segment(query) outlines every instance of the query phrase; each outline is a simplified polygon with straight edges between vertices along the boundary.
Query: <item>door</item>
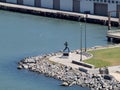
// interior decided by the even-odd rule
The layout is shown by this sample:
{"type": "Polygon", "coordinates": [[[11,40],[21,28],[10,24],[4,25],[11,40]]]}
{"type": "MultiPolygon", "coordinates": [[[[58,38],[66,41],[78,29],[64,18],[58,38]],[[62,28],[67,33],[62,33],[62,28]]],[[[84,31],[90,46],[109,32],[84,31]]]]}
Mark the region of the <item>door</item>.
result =
{"type": "Polygon", "coordinates": [[[23,5],[23,0],[17,0],[17,4],[23,5]]]}
{"type": "Polygon", "coordinates": [[[6,0],[0,0],[0,2],[6,2],[6,0]]]}
{"type": "MultiPolygon", "coordinates": [[[[117,11],[119,11],[120,11],[120,5],[117,5],[117,11]]],[[[119,13],[117,12],[116,13],[116,17],[119,17],[119,13]]]]}
{"type": "Polygon", "coordinates": [[[53,0],[53,9],[61,10],[60,9],[60,0],[53,0]]]}
{"type": "Polygon", "coordinates": [[[80,0],[73,0],[73,12],[80,12],[80,0]]]}
{"type": "Polygon", "coordinates": [[[99,3],[94,3],[94,13],[95,15],[108,16],[108,5],[107,4],[99,3]]]}
{"type": "Polygon", "coordinates": [[[35,0],[35,2],[34,2],[36,7],[40,7],[41,5],[41,0],[35,0]]]}

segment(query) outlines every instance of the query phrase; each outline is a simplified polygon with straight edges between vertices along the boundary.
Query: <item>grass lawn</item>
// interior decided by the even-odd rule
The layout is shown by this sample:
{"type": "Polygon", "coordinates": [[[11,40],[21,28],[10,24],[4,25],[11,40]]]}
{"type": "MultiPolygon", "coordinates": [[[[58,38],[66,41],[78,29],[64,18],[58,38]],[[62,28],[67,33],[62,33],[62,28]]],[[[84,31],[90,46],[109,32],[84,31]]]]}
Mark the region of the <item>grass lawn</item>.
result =
{"type": "Polygon", "coordinates": [[[93,58],[86,60],[84,62],[95,65],[96,68],[101,67],[107,66],[111,66],[120,65],[120,47],[115,48],[104,49],[92,51],[89,52],[93,54],[93,58]]]}

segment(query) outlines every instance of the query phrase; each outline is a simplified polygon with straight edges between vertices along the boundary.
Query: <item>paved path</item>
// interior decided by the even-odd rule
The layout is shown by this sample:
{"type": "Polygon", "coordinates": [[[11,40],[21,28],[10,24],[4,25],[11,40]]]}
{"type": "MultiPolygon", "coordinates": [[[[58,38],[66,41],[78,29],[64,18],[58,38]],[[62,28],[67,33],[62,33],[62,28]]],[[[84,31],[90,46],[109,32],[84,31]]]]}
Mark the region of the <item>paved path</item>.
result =
{"type": "Polygon", "coordinates": [[[114,76],[116,80],[118,80],[120,83],[120,73],[110,73],[110,75],[114,76]]]}
{"type": "MultiPolygon", "coordinates": [[[[61,55],[63,54],[59,55],[53,56],[49,58],[49,60],[59,63],[63,64],[67,66],[71,66],[71,67],[76,69],[83,68],[87,70],[89,71],[87,72],[93,73],[94,71],[94,69],[92,69],[85,67],[75,64],[72,63],[72,60],[79,62],[80,62],[80,57],[81,59],[80,55],[81,56],[80,54],[72,53],[70,53],[70,56],[68,58],[63,56],[61,55]]],[[[82,56],[82,60],[85,60],[90,58],[93,56],[89,56],[85,54],[83,55],[82,56]]]]}
{"type": "Polygon", "coordinates": [[[120,80],[120,66],[110,66],[112,67],[108,67],[110,74],[111,75],[115,77],[119,82],[120,80]]]}

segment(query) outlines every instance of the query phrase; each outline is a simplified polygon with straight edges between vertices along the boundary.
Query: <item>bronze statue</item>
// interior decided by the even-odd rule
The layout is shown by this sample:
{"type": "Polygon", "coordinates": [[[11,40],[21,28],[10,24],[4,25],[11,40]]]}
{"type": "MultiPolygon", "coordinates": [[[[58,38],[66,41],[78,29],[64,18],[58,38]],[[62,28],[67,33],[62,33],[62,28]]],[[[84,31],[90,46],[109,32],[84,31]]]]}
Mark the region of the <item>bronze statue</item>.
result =
{"type": "Polygon", "coordinates": [[[68,46],[68,42],[67,41],[63,44],[65,45],[65,49],[63,51],[64,53],[67,49],[69,54],[70,50],[68,46]]]}

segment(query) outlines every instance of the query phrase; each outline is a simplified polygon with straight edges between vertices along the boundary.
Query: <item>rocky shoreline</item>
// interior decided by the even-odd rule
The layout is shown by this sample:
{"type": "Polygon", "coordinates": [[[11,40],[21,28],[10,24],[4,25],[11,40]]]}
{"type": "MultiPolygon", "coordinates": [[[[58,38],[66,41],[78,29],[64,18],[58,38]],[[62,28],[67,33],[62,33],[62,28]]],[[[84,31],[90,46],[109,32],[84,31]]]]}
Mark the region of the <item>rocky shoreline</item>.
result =
{"type": "Polygon", "coordinates": [[[62,80],[65,83],[61,84],[67,86],[75,85],[79,85],[83,87],[87,87],[91,89],[92,90],[120,90],[120,82],[119,82],[113,77],[108,75],[92,74],[82,72],[77,69],[73,69],[72,67],[65,66],[65,65],[53,62],[48,59],[52,56],[54,56],[62,53],[60,52],[56,53],[54,53],[46,55],[30,57],[25,58],[18,63],[18,69],[28,69],[28,70],[42,74],[43,74],[48,77],[52,77],[56,79],[62,80]]]}

